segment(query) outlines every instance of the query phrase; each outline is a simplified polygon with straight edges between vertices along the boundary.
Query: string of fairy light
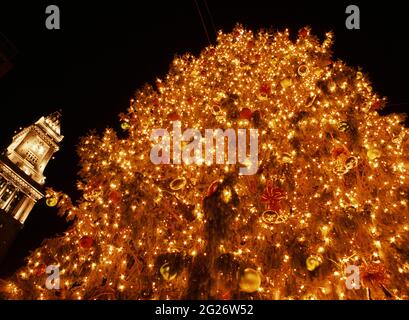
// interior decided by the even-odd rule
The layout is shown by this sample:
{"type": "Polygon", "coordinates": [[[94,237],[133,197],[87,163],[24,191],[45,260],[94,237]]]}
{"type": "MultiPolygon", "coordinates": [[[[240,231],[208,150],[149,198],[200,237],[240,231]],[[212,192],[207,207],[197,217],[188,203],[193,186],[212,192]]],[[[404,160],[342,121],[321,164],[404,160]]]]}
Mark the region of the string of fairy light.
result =
{"type": "MultiPolygon", "coordinates": [[[[331,60],[332,33],[326,33],[323,43],[305,27],[293,41],[289,30],[274,33],[264,32],[254,33],[239,26],[230,33],[219,33],[217,45],[208,47],[197,57],[190,55],[175,58],[166,78],[156,80],[156,88],[146,87],[136,93],[126,114],[121,114],[121,126],[126,135],[121,138],[110,128],[101,136],[92,134],[82,139],[78,151],[81,161],[81,180],[77,186],[85,195],[75,206],[66,195],[52,191],[48,195],[73,222],[73,226],[59,238],[49,240],[32,254],[14,282],[8,282],[6,290],[11,297],[98,299],[180,298],[188,285],[189,268],[175,269],[169,261],[158,265],[156,260],[164,254],[179,254],[193,258],[203,254],[208,242],[203,231],[208,221],[202,200],[214,193],[227,176],[237,172],[237,165],[218,165],[213,163],[153,165],[148,154],[155,143],[149,139],[153,128],[171,129],[174,121],[181,121],[183,128],[195,128],[203,132],[208,128],[258,128],[259,138],[259,171],[253,176],[238,176],[232,186],[224,186],[219,200],[233,208],[232,235],[216,244],[219,255],[228,254],[245,266],[238,275],[238,291],[247,298],[276,299],[330,299],[367,298],[368,290],[348,290],[345,286],[345,266],[354,264],[377,271],[379,281],[366,286],[374,296],[384,297],[377,290],[381,287],[397,299],[407,299],[409,290],[404,280],[409,271],[409,262],[395,250],[409,237],[408,208],[404,190],[408,188],[407,129],[402,125],[403,117],[399,115],[380,116],[377,111],[386,101],[375,93],[367,77],[359,70],[349,68],[344,62],[331,60]],[[54,262],[61,268],[62,288],[58,293],[44,288],[45,266],[54,262]],[[190,209],[194,219],[187,220],[182,207],[190,209]],[[241,199],[238,205],[233,204],[234,193],[241,199]]],[[[229,298],[233,289],[221,284],[215,289],[214,298],[229,298]]],[[[226,270],[219,270],[215,278],[222,283],[226,270]]]]}

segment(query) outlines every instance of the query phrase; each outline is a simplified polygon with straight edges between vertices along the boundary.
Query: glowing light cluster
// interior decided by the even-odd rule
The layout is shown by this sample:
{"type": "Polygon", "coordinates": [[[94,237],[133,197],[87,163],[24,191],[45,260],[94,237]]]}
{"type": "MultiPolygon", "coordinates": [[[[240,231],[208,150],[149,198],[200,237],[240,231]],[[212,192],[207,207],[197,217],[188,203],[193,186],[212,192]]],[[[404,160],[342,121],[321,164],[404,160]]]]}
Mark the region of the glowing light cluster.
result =
{"type": "Polygon", "coordinates": [[[121,114],[122,139],[110,128],[101,136],[91,134],[81,140],[78,150],[81,167],[79,187],[85,197],[74,206],[67,196],[51,192],[50,196],[58,197],[61,212],[74,219],[72,227],[61,237],[49,240],[30,256],[27,266],[1,288],[7,298],[63,299],[174,299],[189,298],[193,266],[196,260],[212,257],[214,263],[208,265],[211,281],[211,290],[200,294],[203,298],[286,299],[349,299],[386,298],[407,299],[409,295],[409,235],[408,130],[402,125],[403,117],[396,115],[380,116],[376,111],[387,102],[373,91],[370,82],[363,73],[331,58],[332,33],[328,33],[322,43],[305,27],[293,41],[288,30],[276,33],[260,32],[255,34],[238,26],[230,34],[219,33],[217,45],[206,48],[198,57],[187,55],[174,59],[167,77],[157,80],[156,89],[148,86],[137,92],[126,114],[121,114]],[[236,165],[203,164],[199,165],[152,165],[148,155],[153,144],[149,139],[152,129],[167,128],[171,133],[172,121],[181,120],[183,126],[203,131],[208,128],[259,128],[259,171],[254,176],[240,176],[236,165]],[[226,232],[209,228],[217,217],[211,215],[203,200],[220,192],[219,205],[228,216],[224,217],[226,232]],[[44,289],[45,265],[60,265],[62,289],[57,291],[44,289]],[[345,269],[348,264],[361,267],[362,288],[354,290],[347,289],[345,269]],[[246,269],[247,278],[239,278],[246,269]]]}

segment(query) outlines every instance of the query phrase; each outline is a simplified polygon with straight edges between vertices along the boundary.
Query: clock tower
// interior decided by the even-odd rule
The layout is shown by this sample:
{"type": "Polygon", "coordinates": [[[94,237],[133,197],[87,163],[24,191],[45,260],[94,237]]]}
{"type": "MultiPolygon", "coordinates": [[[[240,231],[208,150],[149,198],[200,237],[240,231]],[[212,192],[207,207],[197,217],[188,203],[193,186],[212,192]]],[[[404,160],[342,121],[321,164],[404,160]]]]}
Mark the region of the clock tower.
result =
{"type": "Polygon", "coordinates": [[[59,151],[59,145],[63,138],[61,134],[61,112],[54,112],[48,116],[40,118],[37,122],[21,131],[14,136],[10,145],[0,157],[0,261],[4,258],[8,249],[16,237],[19,230],[23,227],[24,223],[37,201],[44,197],[44,187],[45,182],[44,169],[55,152],[59,151]]]}

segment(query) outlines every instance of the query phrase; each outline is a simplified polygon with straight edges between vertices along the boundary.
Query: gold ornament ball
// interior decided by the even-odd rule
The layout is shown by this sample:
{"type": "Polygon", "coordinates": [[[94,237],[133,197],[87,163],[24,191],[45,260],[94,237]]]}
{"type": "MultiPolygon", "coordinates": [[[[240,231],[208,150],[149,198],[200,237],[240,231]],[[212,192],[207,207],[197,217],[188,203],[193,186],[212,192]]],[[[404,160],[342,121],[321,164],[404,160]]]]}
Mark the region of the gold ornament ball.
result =
{"type": "Polygon", "coordinates": [[[121,123],[121,128],[124,130],[129,130],[130,126],[130,124],[129,123],[124,121],[124,122],[121,123]]]}
{"type": "Polygon", "coordinates": [[[240,291],[248,293],[252,293],[258,291],[261,285],[261,275],[258,271],[251,268],[246,268],[243,273],[240,279],[239,285],[240,287],[240,291]]]}
{"type": "Polygon", "coordinates": [[[309,271],[313,271],[321,264],[320,259],[316,256],[311,256],[307,258],[306,263],[307,268],[309,271]]]}
{"type": "Polygon", "coordinates": [[[291,86],[292,84],[292,80],[288,78],[284,79],[280,82],[280,84],[283,89],[285,89],[291,86]]]}
{"type": "Polygon", "coordinates": [[[58,198],[54,196],[47,198],[46,202],[47,206],[52,207],[56,206],[58,202],[58,198]]]}
{"type": "Polygon", "coordinates": [[[374,160],[380,157],[381,156],[381,152],[377,149],[376,148],[372,148],[367,151],[367,156],[369,160],[374,160]]]}
{"type": "Polygon", "coordinates": [[[176,278],[177,274],[177,272],[172,271],[171,268],[170,264],[167,262],[168,263],[163,264],[160,269],[160,272],[164,280],[169,281],[171,281],[176,278]]]}

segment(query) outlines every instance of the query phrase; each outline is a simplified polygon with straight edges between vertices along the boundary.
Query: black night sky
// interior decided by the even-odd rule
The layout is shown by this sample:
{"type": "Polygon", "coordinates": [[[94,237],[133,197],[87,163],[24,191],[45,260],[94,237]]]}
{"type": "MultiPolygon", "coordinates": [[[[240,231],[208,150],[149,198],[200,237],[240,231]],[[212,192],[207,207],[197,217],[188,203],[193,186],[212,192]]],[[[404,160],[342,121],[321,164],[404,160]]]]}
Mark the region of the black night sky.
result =
{"type": "MultiPolygon", "coordinates": [[[[78,160],[75,150],[79,138],[94,128],[100,133],[107,126],[120,130],[117,115],[126,110],[134,91],[146,83],[153,83],[156,77],[164,77],[174,56],[188,52],[195,54],[209,44],[194,0],[154,1],[68,1],[15,1],[3,1],[0,5],[0,30],[18,49],[14,69],[0,80],[0,147],[4,149],[8,146],[15,131],[20,127],[28,126],[42,116],[59,109],[63,111],[63,133],[65,137],[61,149],[46,168],[47,185],[66,192],[76,200],[79,196],[76,187],[78,160]],[[47,30],[45,26],[45,8],[52,4],[58,5],[61,11],[61,30],[47,30]]],[[[407,112],[409,108],[409,49],[407,12],[402,1],[396,1],[364,3],[360,1],[328,1],[324,2],[308,1],[280,1],[196,0],[200,8],[212,43],[216,43],[214,27],[228,32],[238,23],[255,30],[261,28],[277,30],[288,28],[295,37],[299,28],[310,24],[314,33],[321,37],[328,31],[333,30],[335,34],[334,56],[343,60],[349,65],[362,67],[370,76],[375,90],[389,99],[389,104],[385,112],[407,112]],[[361,30],[347,30],[345,26],[345,8],[350,4],[358,5],[361,12],[361,30]]],[[[48,208],[42,200],[32,212],[0,271],[0,276],[9,274],[22,264],[29,251],[39,246],[44,239],[63,232],[68,227],[63,218],[56,217],[56,209],[48,208]]]]}

